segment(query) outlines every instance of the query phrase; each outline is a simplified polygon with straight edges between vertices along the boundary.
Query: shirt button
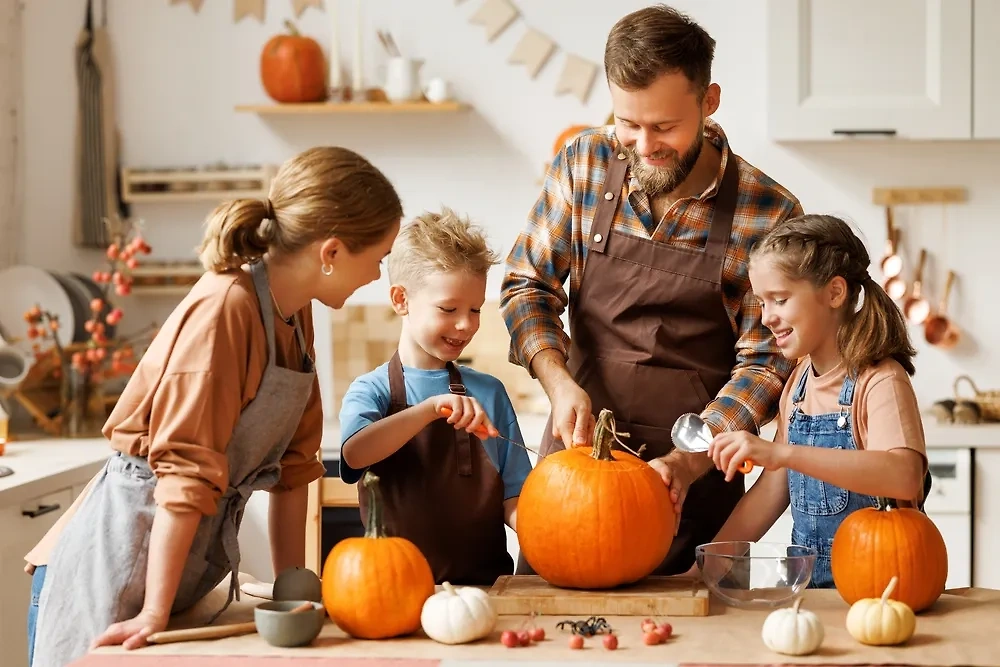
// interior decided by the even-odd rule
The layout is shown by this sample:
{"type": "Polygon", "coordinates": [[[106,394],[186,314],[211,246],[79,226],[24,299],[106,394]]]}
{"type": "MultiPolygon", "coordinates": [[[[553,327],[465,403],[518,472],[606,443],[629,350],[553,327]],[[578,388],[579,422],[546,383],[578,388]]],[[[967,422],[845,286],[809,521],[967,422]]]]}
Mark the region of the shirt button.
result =
{"type": "Polygon", "coordinates": [[[617,155],[617,159],[619,160],[623,160],[626,159],[626,155],[623,153],[618,153],[617,155]]]}
{"type": "Polygon", "coordinates": [[[599,243],[603,240],[603,236],[599,233],[596,233],[593,238],[595,242],[599,243]]]}
{"type": "Polygon", "coordinates": [[[608,200],[612,200],[614,196],[611,192],[606,192],[604,196],[605,199],[608,200]]]}

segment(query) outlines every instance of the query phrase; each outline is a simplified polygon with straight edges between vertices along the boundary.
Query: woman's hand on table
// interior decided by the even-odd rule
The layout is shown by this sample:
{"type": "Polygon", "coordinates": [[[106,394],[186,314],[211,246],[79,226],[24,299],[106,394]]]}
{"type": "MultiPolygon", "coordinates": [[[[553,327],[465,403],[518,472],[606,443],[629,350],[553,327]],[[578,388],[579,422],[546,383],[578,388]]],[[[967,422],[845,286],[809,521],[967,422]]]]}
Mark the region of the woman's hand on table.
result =
{"type": "Polygon", "coordinates": [[[143,611],[131,619],[113,624],[106,629],[104,633],[95,639],[90,646],[91,650],[103,646],[122,645],[125,649],[130,650],[142,647],[147,644],[147,639],[151,634],[165,630],[168,620],[168,615],[163,615],[147,611],[143,611]]]}

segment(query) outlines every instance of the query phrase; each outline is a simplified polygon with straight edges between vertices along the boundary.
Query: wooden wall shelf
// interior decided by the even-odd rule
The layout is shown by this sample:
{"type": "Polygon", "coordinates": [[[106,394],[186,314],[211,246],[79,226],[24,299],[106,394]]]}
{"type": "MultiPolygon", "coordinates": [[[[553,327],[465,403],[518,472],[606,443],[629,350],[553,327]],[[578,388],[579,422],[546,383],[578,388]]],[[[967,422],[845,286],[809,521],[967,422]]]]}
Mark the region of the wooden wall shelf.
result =
{"type": "Polygon", "coordinates": [[[266,104],[262,105],[237,105],[234,109],[238,112],[246,112],[264,115],[305,115],[328,114],[357,113],[433,113],[456,112],[468,109],[467,105],[457,102],[444,102],[440,103],[420,102],[399,103],[381,102],[339,103],[266,104]]]}
{"type": "Polygon", "coordinates": [[[122,168],[122,181],[123,199],[127,202],[172,202],[195,201],[218,201],[237,198],[267,198],[271,180],[276,172],[276,167],[268,165],[252,168],[227,168],[149,169],[122,168]]]}
{"type": "Polygon", "coordinates": [[[967,190],[963,187],[908,187],[904,188],[874,188],[873,193],[873,204],[885,206],[959,203],[967,201],[967,190]]]}

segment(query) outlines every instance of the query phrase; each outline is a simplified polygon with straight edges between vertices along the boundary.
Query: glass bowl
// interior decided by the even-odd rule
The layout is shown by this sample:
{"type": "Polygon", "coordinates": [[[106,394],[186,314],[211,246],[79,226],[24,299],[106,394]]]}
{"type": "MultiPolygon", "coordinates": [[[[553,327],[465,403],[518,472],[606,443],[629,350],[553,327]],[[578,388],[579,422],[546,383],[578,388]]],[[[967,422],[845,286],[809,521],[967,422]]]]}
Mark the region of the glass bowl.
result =
{"type": "Polygon", "coordinates": [[[796,599],[809,584],[818,552],[813,548],[791,544],[741,541],[728,541],[703,544],[696,547],[695,556],[703,580],[711,593],[728,605],[741,608],[762,609],[783,607],[796,599]]]}

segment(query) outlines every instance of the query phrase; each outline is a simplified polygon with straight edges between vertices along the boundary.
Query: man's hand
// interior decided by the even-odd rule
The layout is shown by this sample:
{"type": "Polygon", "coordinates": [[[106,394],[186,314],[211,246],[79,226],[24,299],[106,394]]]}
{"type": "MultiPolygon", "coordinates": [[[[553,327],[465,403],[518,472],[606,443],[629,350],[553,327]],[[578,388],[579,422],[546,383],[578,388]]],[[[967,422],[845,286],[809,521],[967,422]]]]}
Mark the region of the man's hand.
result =
{"type": "Polygon", "coordinates": [[[567,377],[554,386],[550,398],[552,409],[552,434],[554,438],[561,440],[567,448],[573,445],[585,445],[591,442],[596,421],[592,413],[592,408],[590,399],[586,392],[574,381],[567,377]]]}
{"type": "Polygon", "coordinates": [[[731,481],[744,461],[749,459],[755,465],[761,466],[766,470],[773,470],[784,467],[789,445],[764,440],[746,431],[736,431],[734,432],[724,432],[717,435],[710,444],[708,452],[718,469],[726,473],[726,481],[731,481]]]}
{"type": "Polygon", "coordinates": [[[688,467],[680,462],[677,458],[669,455],[663,457],[651,459],[648,464],[658,473],[670,492],[676,518],[675,535],[679,527],[680,519],[684,500],[689,486],[694,480],[693,475],[688,467]]]}

